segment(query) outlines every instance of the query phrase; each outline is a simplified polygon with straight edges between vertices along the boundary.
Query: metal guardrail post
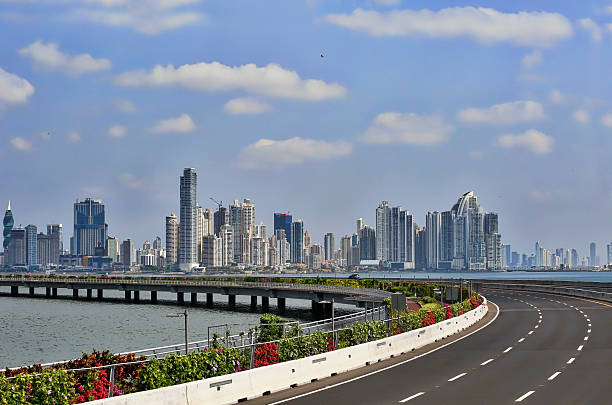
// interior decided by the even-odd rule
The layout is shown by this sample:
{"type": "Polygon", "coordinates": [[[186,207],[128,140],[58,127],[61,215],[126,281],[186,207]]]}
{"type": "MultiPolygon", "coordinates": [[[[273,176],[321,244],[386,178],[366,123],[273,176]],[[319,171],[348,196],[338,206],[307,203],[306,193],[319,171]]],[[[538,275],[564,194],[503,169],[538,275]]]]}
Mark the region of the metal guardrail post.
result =
{"type": "Polygon", "coordinates": [[[253,337],[253,333],[252,329],[249,333],[250,337],[250,365],[249,369],[253,369],[254,365],[254,354],[253,337]]]}
{"type": "Polygon", "coordinates": [[[110,368],[109,379],[108,398],[112,397],[114,393],[114,389],[115,369],[115,365],[112,365],[110,368]]]}

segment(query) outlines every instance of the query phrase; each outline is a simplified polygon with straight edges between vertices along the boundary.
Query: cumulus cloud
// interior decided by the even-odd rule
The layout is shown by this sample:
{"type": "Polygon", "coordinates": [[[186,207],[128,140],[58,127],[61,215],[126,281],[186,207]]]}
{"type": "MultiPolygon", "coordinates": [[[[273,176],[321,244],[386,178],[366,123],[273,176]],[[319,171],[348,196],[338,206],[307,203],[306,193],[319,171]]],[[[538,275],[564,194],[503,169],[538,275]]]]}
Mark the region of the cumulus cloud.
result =
{"type": "Polygon", "coordinates": [[[225,112],[232,115],[247,114],[251,115],[264,113],[272,110],[272,106],[265,102],[256,99],[245,97],[247,98],[239,98],[233,99],[227,102],[224,106],[225,112]]]}
{"type": "Polygon", "coordinates": [[[12,104],[22,104],[26,102],[30,96],[34,93],[35,89],[28,81],[14,74],[7,72],[0,67],[0,106],[12,104]]]}
{"type": "Polygon", "coordinates": [[[575,110],[574,113],[573,112],[572,117],[574,121],[579,123],[586,124],[590,122],[590,115],[587,109],[583,108],[582,108],[575,110]]]}
{"type": "Polygon", "coordinates": [[[541,63],[542,59],[542,55],[541,51],[537,50],[535,50],[525,55],[522,59],[522,66],[526,69],[531,69],[541,63]]]}
{"type": "Polygon", "coordinates": [[[132,29],[143,34],[152,35],[198,23],[204,20],[207,15],[190,10],[174,10],[200,1],[198,0],[84,0],[83,3],[85,7],[78,9],[67,16],[69,18],[89,21],[94,23],[117,27],[124,27],[132,29]]]}
{"type": "Polygon", "coordinates": [[[327,141],[295,137],[284,140],[261,139],[255,143],[248,146],[242,150],[239,156],[239,164],[242,168],[253,169],[275,169],[287,166],[301,164],[305,162],[329,160],[351,154],[353,150],[353,145],[344,141],[327,142],[327,141]]]}
{"type": "Polygon", "coordinates": [[[116,109],[122,112],[127,113],[131,113],[137,110],[135,106],[131,101],[124,99],[116,99],[113,103],[116,109]]]}
{"type": "Polygon", "coordinates": [[[598,24],[589,18],[585,18],[578,20],[578,23],[581,28],[586,31],[591,35],[592,40],[596,41],[600,41],[602,38],[602,33],[601,29],[598,24]]]}
{"type": "Polygon", "coordinates": [[[498,124],[513,124],[537,121],[542,120],[546,118],[542,105],[534,101],[516,101],[499,104],[486,108],[469,108],[459,111],[458,115],[458,119],[464,122],[473,123],[498,124]]]}
{"type": "Polygon", "coordinates": [[[548,97],[549,101],[554,104],[560,104],[564,103],[565,99],[565,95],[559,90],[555,89],[549,92],[548,97]]]}
{"type": "Polygon", "coordinates": [[[395,10],[383,13],[373,10],[356,9],[350,14],[331,14],[326,17],[328,22],[350,29],[364,32],[374,37],[397,36],[417,36],[435,38],[445,38],[466,37],[471,38],[482,44],[509,43],[522,46],[539,47],[550,47],[574,34],[571,22],[561,14],[546,12],[532,12],[504,13],[491,8],[475,7],[455,7],[433,11],[428,9],[416,10],[395,10]]]}
{"type": "Polygon", "coordinates": [[[39,40],[18,51],[20,55],[31,58],[36,65],[52,70],[58,70],[71,75],[77,76],[86,73],[109,69],[112,63],[107,59],[102,58],[96,59],[89,54],[70,55],[62,52],[58,49],[58,45],[54,43],[45,44],[39,40]]]}
{"type": "Polygon", "coordinates": [[[612,113],[607,113],[609,114],[606,114],[601,117],[601,121],[600,121],[603,126],[610,128],[612,128],[612,113]]]}
{"type": "Polygon", "coordinates": [[[170,133],[174,132],[183,133],[192,132],[196,127],[191,117],[187,114],[183,114],[175,118],[171,118],[157,122],[152,129],[152,132],[157,133],[170,133]]]}
{"type": "Polygon", "coordinates": [[[126,134],[126,130],[124,126],[120,125],[117,125],[110,127],[108,131],[108,135],[112,137],[122,137],[126,134]]]}
{"type": "Polygon", "coordinates": [[[551,152],[554,141],[552,137],[534,129],[530,129],[521,134],[511,134],[500,136],[498,139],[498,144],[505,148],[523,148],[535,154],[546,154],[551,152]]]}
{"type": "Polygon", "coordinates": [[[370,126],[361,137],[362,141],[369,144],[394,144],[431,145],[446,142],[450,134],[454,130],[453,126],[446,123],[442,117],[433,115],[429,116],[419,115],[412,113],[385,112],[378,115],[373,121],[370,126]]]}
{"type": "Polygon", "coordinates": [[[31,142],[21,137],[16,137],[10,140],[12,147],[17,150],[22,151],[28,152],[32,150],[32,146],[31,142]]]}
{"type": "Polygon", "coordinates": [[[76,144],[81,142],[81,136],[78,132],[74,131],[70,133],[69,133],[66,139],[68,143],[76,144]]]}
{"type": "Polygon", "coordinates": [[[163,66],[157,65],[150,71],[133,71],[124,73],[118,76],[115,81],[117,85],[136,87],[168,87],[175,86],[193,90],[210,92],[219,91],[233,91],[238,90],[275,97],[311,101],[316,101],[333,98],[341,98],[345,96],[347,90],[337,83],[327,83],[321,80],[309,79],[303,79],[294,71],[287,70],[277,64],[271,64],[261,67],[251,64],[236,66],[228,66],[218,62],[200,63],[183,65],[176,68],[172,65],[163,66]]]}
{"type": "Polygon", "coordinates": [[[386,6],[390,6],[399,5],[401,2],[401,0],[374,0],[374,3],[377,5],[386,6]]]}

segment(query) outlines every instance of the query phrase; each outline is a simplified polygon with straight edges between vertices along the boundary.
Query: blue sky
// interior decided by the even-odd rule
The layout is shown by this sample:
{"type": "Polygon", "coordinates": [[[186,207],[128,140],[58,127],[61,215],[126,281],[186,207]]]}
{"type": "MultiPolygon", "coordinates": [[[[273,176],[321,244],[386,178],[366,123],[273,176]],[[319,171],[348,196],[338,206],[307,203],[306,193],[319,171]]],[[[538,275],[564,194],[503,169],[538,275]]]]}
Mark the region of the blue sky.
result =
{"type": "Polygon", "coordinates": [[[411,210],[421,226],[428,210],[448,210],[461,193],[474,189],[485,209],[499,213],[503,241],[527,252],[539,238],[547,248],[574,247],[586,255],[588,241],[597,241],[603,258],[604,244],[612,240],[612,170],[609,160],[612,132],[611,83],[608,78],[612,59],[612,3],[540,1],[438,2],[395,0],[329,1],[67,0],[0,0],[0,166],[4,180],[0,199],[11,200],[17,225],[63,222],[68,235],[72,233],[72,204],[76,198],[97,197],[106,202],[110,234],[142,241],[164,233],[164,216],[178,209],[178,179],[184,166],[198,169],[200,204],[211,207],[210,195],[227,202],[249,196],[256,204],[257,218],[272,226],[272,212],[288,210],[303,221],[316,242],[328,231],[340,235],[353,232],[357,216],[373,225],[375,208],[382,199],[411,210]]]}

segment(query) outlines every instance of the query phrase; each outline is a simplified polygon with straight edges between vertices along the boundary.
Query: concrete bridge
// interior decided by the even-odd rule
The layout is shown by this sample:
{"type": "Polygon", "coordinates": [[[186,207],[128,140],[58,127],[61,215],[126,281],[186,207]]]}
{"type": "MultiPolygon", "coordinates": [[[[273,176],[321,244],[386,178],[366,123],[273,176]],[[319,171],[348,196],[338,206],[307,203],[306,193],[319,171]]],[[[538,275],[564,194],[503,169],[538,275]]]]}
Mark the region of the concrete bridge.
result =
{"type": "Polygon", "coordinates": [[[225,295],[230,309],[235,309],[237,295],[251,297],[251,310],[256,311],[260,302],[262,311],[269,312],[270,298],[276,299],[277,309],[281,313],[285,311],[287,298],[307,300],[311,300],[313,315],[317,318],[331,317],[331,301],[363,307],[369,307],[382,303],[383,298],[390,297],[391,293],[375,289],[306,284],[274,283],[230,281],[145,279],[117,278],[86,278],[24,277],[0,277],[0,287],[10,287],[10,296],[43,296],[49,298],[65,297],[74,299],[105,300],[104,291],[109,290],[123,291],[125,302],[158,304],[158,292],[167,292],[175,294],[177,303],[197,305],[200,301],[199,293],[208,307],[213,307],[213,294],[225,295]],[[38,288],[39,294],[35,293],[38,288]]]}

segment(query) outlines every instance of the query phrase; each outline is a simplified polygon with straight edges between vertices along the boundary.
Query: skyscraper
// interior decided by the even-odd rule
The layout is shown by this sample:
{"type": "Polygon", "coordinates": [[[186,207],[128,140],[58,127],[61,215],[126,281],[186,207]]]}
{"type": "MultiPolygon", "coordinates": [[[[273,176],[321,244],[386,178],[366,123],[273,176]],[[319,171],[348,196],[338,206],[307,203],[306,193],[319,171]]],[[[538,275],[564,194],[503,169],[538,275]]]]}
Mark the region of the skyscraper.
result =
{"type": "Polygon", "coordinates": [[[37,227],[34,225],[29,225],[25,227],[26,235],[26,262],[29,266],[38,264],[38,250],[37,231],[37,227]]]}
{"type": "Polygon", "coordinates": [[[136,258],[134,245],[131,239],[128,238],[121,243],[121,250],[120,254],[121,256],[121,261],[124,266],[131,266],[136,263],[136,258]]]}
{"type": "Polygon", "coordinates": [[[291,263],[296,264],[300,264],[304,263],[304,231],[303,224],[302,220],[298,220],[293,222],[291,226],[291,244],[290,242],[291,250],[291,263]]]}
{"type": "Polygon", "coordinates": [[[121,255],[120,254],[120,242],[118,237],[110,237],[110,235],[107,239],[107,243],[106,252],[107,256],[110,257],[113,262],[118,263],[120,262],[121,255]]]}
{"type": "MultiPolygon", "coordinates": [[[[374,228],[367,226],[363,226],[359,233],[359,238],[360,260],[376,260],[376,236],[374,228]]],[[[344,237],[343,240],[342,246],[343,250],[344,255],[344,249],[348,250],[350,246],[350,239],[348,242],[347,246],[345,247],[344,237]]]]}
{"type": "Polygon", "coordinates": [[[180,269],[187,272],[197,265],[196,215],[197,174],[194,168],[185,168],[183,174],[180,178],[180,215],[179,238],[179,254],[178,261],[180,269]]]}
{"type": "Polygon", "coordinates": [[[166,263],[169,267],[175,265],[178,261],[179,239],[179,226],[177,217],[173,212],[170,215],[166,217],[166,263]]]}
{"type": "Polygon", "coordinates": [[[589,246],[590,255],[589,256],[589,264],[592,268],[593,267],[598,265],[596,250],[596,244],[595,242],[591,242],[589,246]]]}
{"type": "Polygon", "coordinates": [[[217,263],[218,266],[228,266],[235,261],[234,260],[235,255],[233,250],[235,245],[234,242],[234,229],[231,224],[226,224],[221,226],[219,235],[221,243],[221,263],[217,263]]]}
{"type": "MultiPolygon", "coordinates": [[[[44,266],[55,265],[59,264],[60,249],[59,236],[57,233],[46,233],[48,234],[39,233],[37,237],[37,249],[38,261],[40,265],[44,266]]],[[[49,226],[47,229],[49,230],[49,226]]]]}
{"type": "Polygon", "coordinates": [[[214,216],[214,233],[217,237],[218,236],[220,232],[221,226],[227,224],[227,210],[224,206],[219,206],[217,211],[215,211],[214,216]]]}
{"type": "Polygon", "coordinates": [[[292,215],[289,213],[274,213],[274,232],[279,229],[283,229],[287,238],[287,242],[291,243],[291,233],[292,215]]]}
{"type": "Polygon", "coordinates": [[[26,246],[26,230],[21,227],[16,227],[12,229],[10,239],[6,260],[6,264],[10,266],[13,265],[27,265],[26,246]]]}
{"type": "Polygon", "coordinates": [[[3,245],[5,252],[9,248],[11,233],[14,225],[14,221],[11,209],[10,201],[9,199],[8,205],[3,221],[4,228],[3,231],[3,245]]]}
{"type": "Polygon", "coordinates": [[[47,227],[47,235],[56,235],[58,236],[59,244],[59,250],[62,254],[63,252],[63,228],[62,224],[48,224],[47,227]]]}
{"type": "Polygon", "coordinates": [[[234,249],[234,260],[238,263],[250,263],[250,241],[253,234],[255,223],[255,207],[249,198],[245,198],[241,204],[235,199],[234,202],[229,208],[229,224],[233,227],[234,249]]]}
{"type": "Polygon", "coordinates": [[[440,252],[439,251],[440,231],[441,225],[441,214],[437,211],[432,212],[428,212],[426,216],[426,245],[427,267],[430,269],[438,269],[439,265],[440,252]]]}
{"type": "Polygon", "coordinates": [[[382,201],[376,210],[376,259],[380,261],[386,262],[391,259],[391,231],[390,227],[391,221],[391,209],[389,206],[387,201],[382,201]]]}
{"type": "Polygon", "coordinates": [[[363,218],[358,218],[356,221],[356,232],[359,233],[360,231],[365,225],[363,218]]]}
{"type": "Polygon", "coordinates": [[[327,233],[324,237],[324,260],[327,261],[332,260],[335,250],[335,241],[334,234],[332,233],[327,233]]]}
{"type": "Polygon", "coordinates": [[[606,245],[607,251],[607,264],[611,264],[612,262],[612,243],[610,243],[606,245]]]}
{"type": "Polygon", "coordinates": [[[108,226],[105,221],[105,207],[101,200],[97,199],[88,198],[84,199],[78,199],[74,205],[74,242],[75,253],[79,255],[94,255],[96,247],[100,247],[104,248],[106,243],[108,226]]]}
{"type": "MultiPolygon", "coordinates": [[[[484,216],[483,225],[485,242],[486,260],[486,268],[490,270],[497,270],[502,268],[503,262],[502,258],[501,235],[499,234],[498,221],[498,215],[495,213],[485,213],[484,216]]],[[[507,248],[504,252],[506,256],[505,262],[508,263],[510,260],[510,248],[509,244],[507,248]]]]}
{"type": "Polygon", "coordinates": [[[455,214],[451,211],[443,211],[440,216],[441,222],[440,229],[439,252],[439,267],[442,269],[448,269],[452,268],[452,263],[454,256],[454,226],[455,214]]]}

